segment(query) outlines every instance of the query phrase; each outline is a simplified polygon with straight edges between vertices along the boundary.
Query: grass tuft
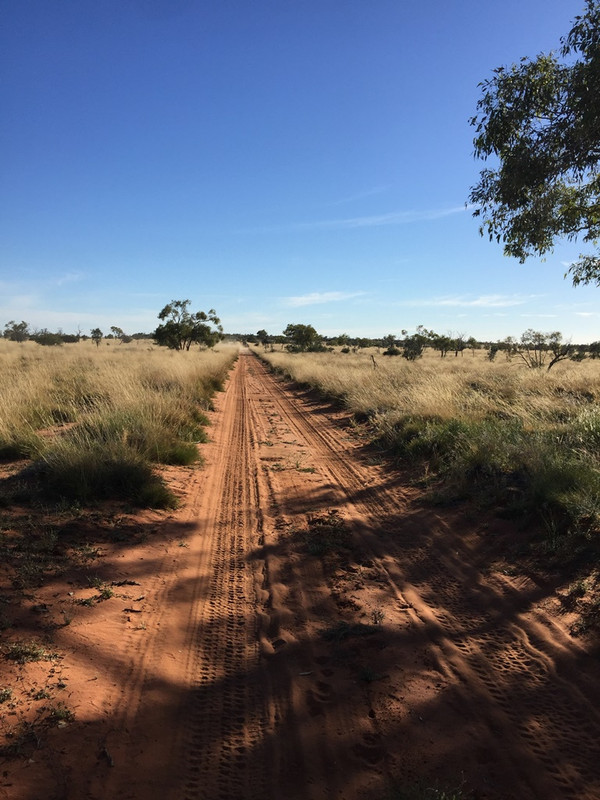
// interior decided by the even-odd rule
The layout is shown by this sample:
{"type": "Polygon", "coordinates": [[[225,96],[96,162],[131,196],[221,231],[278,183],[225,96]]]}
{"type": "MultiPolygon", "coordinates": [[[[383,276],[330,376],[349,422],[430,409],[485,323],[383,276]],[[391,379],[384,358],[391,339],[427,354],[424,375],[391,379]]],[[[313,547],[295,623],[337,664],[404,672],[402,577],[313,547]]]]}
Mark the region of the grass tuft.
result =
{"type": "Polygon", "coordinates": [[[119,498],[143,507],[174,508],[177,504],[177,498],[154,472],[149,464],[123,444],[118,443],[105,447],[93,443],[87,448],[56,447],[44,455],[45,469],[43,483],[45,493],[53,498],[86,503],[100,499],[119,498]]]}

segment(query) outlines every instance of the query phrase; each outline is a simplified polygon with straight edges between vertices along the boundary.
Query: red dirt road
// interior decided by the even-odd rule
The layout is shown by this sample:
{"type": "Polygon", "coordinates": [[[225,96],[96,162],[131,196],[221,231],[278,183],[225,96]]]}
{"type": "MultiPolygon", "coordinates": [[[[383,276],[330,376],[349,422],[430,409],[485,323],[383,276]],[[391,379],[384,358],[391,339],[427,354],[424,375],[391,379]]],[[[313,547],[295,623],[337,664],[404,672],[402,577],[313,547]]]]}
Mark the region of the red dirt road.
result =
{"type": "MultiPolygon", "coordinates": [[[[374,462],[344,415],[275,379],[257,358],[244,352],[233,370],[225,393],[218,397],[204,471],[172,471],[185,500],[183,510],[164,516],[149,514],[139,520],[150,531],[147,543],[106,554],[103,570],[111,579],[136,582],[56,632],[55,641],[64,657],[54,672],[64,680],[76,720],[54,730],[31,760],[14,760],[1,765],[0,797],[12,800],[62,799],[279,800],[382,800],[407,797],[418,787],[462,788],[463,796],[493,800],[598,800],[600,796],[600,687],[597,654],[585,650],[548,611],[545,587],[503,575],[493,557],[495,527],[450,511],[424,509],[385,467],[374,462]]],[[[55,608],[63,600],[54,586],[55,608]]]]}

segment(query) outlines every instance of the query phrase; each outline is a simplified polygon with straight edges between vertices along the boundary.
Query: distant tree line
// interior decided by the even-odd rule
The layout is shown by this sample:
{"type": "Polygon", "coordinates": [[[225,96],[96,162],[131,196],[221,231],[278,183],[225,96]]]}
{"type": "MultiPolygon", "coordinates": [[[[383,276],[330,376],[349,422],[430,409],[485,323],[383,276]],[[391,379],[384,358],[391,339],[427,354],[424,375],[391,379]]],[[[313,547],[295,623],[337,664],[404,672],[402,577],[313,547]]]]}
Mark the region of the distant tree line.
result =
{"type": "Polygon", "coordinates": [[[172,349],[189,351],[193,343],[203,347],[212,347],[223,338],[223,330],[215,310],[193,312],[189,310],[190,300],[173,300],[157,314],[162,323],[151,333],[135,333],[129,336],[120,326],[110,326],[110,332],[105,333],[98,327],[91,329],[89,335],[83,334],[80,329],[76,334],[65,334],[60,330],[54,333],[44,329],[34,331],[26,321],[16,322],[12,320],[5,324],[3,334],[4,338],[16,342],[33,341],[46,346],[58,346],[90,339],[98,348],[104,339],[117,341],[121,344],[140,339],[153,340],[157,344],[172,349]]]}
{"type": "Polygon", "coordinates": [[[26,321],[16,322],[12,320],[4,325],[3,337],[11,341],[18,342],[33,341],[44,346],[57,346],[85,341],[90,339],[98,345],[103,339],[118,340],[125,343],[137,339],[154,338],[154,334],[136,333],[129,336],[120,328],[116,326],[111,327],[110,332],[105,335],[99,328],[92,329],[89,335],[82,333],[80,329],[76,334],[65,333],[60,329],[54,333],[46,328],[37,329],[33,328],[26,321]]]}
{"type": "Polygon", "coordinates": [[[476,350],[485,350],[489,360],[493,361],[499,353],[503,353],[508,360],[517,359],[529,367],[551,369],[556,363],[567,359],[579,361],[587,357],[594,359],[600,358],[600,340],[587,345],[575,345],[565,341],[560,331],[542,332],[529,329],[523,333],[519,339],[510,336],[496,342],[480,341],[463,333],[440,334],[419,324],[413,334],[403,329],[400,336],[389,334],[381,338],[351,337],[346,334],[330,337],[318,334],[313,326],[302,324],[289,324],[280,335],[270,335],[263,328],[255,334],[237,334],[231,336],[247,343],[273,350],[276,345],[291,352],[321,352],[340,347],[342,353],[356,352],[364,348],[375,347],[385,356],[400,356],[409,361],[416,361],[422,357],[426,349],[437,351],[442,359],[450,354],[456,357],[469,350],[474,357],[476,350]]]}
{"type": "Polygon", "coordinates": [[[113,340],[121,344],[141,339],[154,341],[158,345],[181,351],[189,351],[193,344],[202,348],[213,347],[223,339],[236,340],[273,350],[277,345],[291,352],[322,352],[339,347],[342,353],[356,352],[365,348],[376,348],[385,356],[399,356],[409,361],[416,361],[422,357],[426,349],[437,351],[441,358],[463,356],[465,351],[485,350],[490,362],[502,353],[507,360],[516,359],[531,368],[552,368],[556,363],[567,359],[579,361],[587,357],[594,359],[600,358],[600,340],[584,346],[564,341],[560,331],[544,332],[528,329],[518,339],[510,336],[496,342],[480,341],[463,333],[440,334],[421,325],[412,333],[402,329],[400,336],[389,334],[383,337],[352,337],[345,333],[331,337],[322,335],[310,324],[291,323],[279,334],[270,334],[262,328],[255,334],[225,334],[214,309],[192,312],[189,307],[191,300],[172,300],[157,314],[161,324],[151,333],[140,332],[128,335],[118,326],[112,326],[106,335],[99,327],[91,329],[89,336],[79,331],[75,334],[65,334],[60,330],[52,332],[45,328],[32,330],[28,322],[11,320],[4,325],[3,337],[14,342],[33,341],[45,346],[58,346],[90,339],[98,348],[103,340],[113,340]]]}

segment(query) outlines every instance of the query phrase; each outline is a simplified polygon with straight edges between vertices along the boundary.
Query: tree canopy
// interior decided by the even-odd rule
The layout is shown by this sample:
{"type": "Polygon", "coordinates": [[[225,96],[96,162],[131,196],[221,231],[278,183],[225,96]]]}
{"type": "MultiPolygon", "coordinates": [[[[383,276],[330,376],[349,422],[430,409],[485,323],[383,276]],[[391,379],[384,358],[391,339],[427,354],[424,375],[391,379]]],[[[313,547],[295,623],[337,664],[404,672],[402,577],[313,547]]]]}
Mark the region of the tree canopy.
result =
{"type": "Polygon", "coordinates": [[[287,340],[287,349],[294,352],[319,351],[325,349],[320,336],[312,325],[296,324],[288,324],[283,333],[287,340]]]}
{"type": "Polygon", "coordinates": [[[11,341],[20,342],[26,341],[30,336],[29,324],[24,321],[17,323],[13,320],[12,320],[5,324],[4,329],[3,336],[11,341]]]}
{"type": "MultiPolygon", "coordinates": [[[[475,155],[484,160],[496,156],[499,166],[481,170],[479,183],[471,189],[469,201],[476,206],[474,215],[482,218],[480,232],[503,244],[505,254],[524,262],[528,256],[543,255],[552,250],[555,240],[561,238],[596,243],[600,233],[600,0],[586,0],[585,12],[576,18],[568,35],[562,39],[558,53],[541,54],[533,59],[525,58],[510,67],[497,67],[492,78],[481,83],[482,95],[477,105],[478,114],[470,120],[476,131],[474,141],[475,155]]],[[[574,283],[600,283],[600,252],[581,256],[569,269],[574,283]]]]}
{"type": "Polygon", "coordinates": [[[510,336],[496,346],[494,352],[494,356],[490,355],[492,361],[498,349],[504,350],[508,356],[518,356],[526,366],[533,369],[540,369],[546,365],[548,371],[558,362],[576,357],[576,348],[569,342],[563,342],[561,331],[557,331],[545,333],[540,331],[536,331],[530,328],[522,334],[519,341],[510,336]]]}
{"type": "Polygon", "coordinates": [[[222,327],[214,309],[210,309],[208,312],[200,311],[192,313],[188,310],[191,300],[173,300],[161,310],[157,317],[164,322],[155,330],[155,338],[158,344],[165,346],[171,349],[188,351],[193,343],[209,347],[213,347],[222,337],[222,327]],[[215,327],[211,327],[211,322],[215,327]]]}

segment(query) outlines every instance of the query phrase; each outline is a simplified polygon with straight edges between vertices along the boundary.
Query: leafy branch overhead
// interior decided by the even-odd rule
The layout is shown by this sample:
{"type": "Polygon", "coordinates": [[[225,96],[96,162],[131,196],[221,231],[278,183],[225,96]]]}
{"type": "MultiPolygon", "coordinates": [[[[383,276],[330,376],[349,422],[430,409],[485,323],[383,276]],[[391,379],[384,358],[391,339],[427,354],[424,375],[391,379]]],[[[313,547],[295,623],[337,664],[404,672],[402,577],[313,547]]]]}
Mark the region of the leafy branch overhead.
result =
{"type": "Polygon", "coordinates": [[[171,349],[188,351],[193,343],[212,348],[222,338],[223,330],[214,308],[207,312],[201,311],[193,313],[188,310],[191,300],[173,300],[161,310],[157,317],[164,323],[157,327],[155,334],[156,342],[171,349]]]}
{"type": "MultiPolygon", "coordinates": [[[[534,59],[523,58],[519,64],[497,68],[492,78],[481,83],[482,95],[477,105],[478,114],[470,120],[476,131],[474,140],[475,154],[479,159],[498,158],[498,166],[481,170],[479,183],[471,189],[469,201],[477,207],[473,214],[482,218],[480,232],[503,244],[505,254],[524,262],[531,255],[541,256],[551,251],[557,238],[596,243],[600,231],[600,0],[586,0],[585,14],[575,18],[572,30],[562,40],[558,54],[541,54],[534,59]]],[[[569,269],[574,285],[593,282],[600,285],[600,253],[583,255],[569,269]]]]}

